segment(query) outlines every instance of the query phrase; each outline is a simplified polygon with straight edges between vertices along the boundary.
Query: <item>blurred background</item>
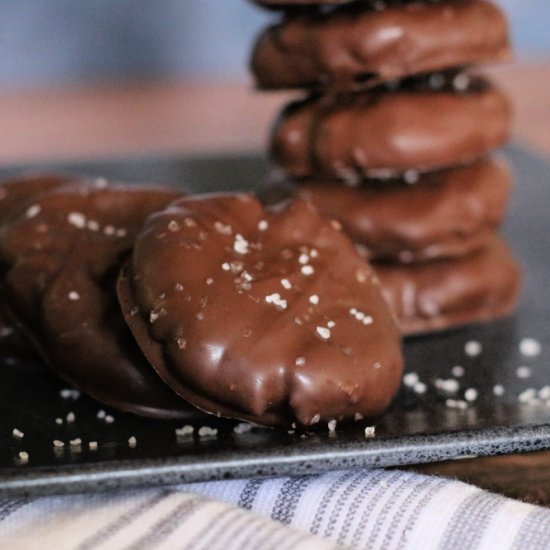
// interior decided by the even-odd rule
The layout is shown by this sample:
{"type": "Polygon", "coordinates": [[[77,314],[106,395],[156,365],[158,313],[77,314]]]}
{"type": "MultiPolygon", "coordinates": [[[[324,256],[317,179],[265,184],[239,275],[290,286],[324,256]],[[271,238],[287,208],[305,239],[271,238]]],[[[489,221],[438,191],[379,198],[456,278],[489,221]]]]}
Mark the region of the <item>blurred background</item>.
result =
{"type": "MultiPolygon", "coordinates": [[[[0,0],[0,87],[5,89],[26,86],[55,86],[65,83],[92,82],[126,78],[153,79],[188,79],[209,81],[245,78],[249,46],[259,28],[274,17],[243,0],[23,0],[0,0]]],[[[550,2],[546,0],[497,0],[510,14],[517,53],[520,59],[550,56],[550,2]]]]}
{"type": "MultiPolygon", "coordinates": [[[[276,13],[262,10],[245,0],[0,0],[0,116],[4,139],[0,140],[0,162],[24,162],[30,159],[75,158],[131,154],[215,151],[259,150],[264,146],[268,129],[286,95],[254,93],[247,71],[249,51],[255,36],[264,25],[277,19],[276,13]]],[[[509,13],[517,56],[516,64],[499,70],[497,76],[516,101],[521,137],[536,146],[540,140],[549,141],[547,127],[542,121],[550,118],[549,88],[550,82],[550,0],[497,0],[509,13]]]]}

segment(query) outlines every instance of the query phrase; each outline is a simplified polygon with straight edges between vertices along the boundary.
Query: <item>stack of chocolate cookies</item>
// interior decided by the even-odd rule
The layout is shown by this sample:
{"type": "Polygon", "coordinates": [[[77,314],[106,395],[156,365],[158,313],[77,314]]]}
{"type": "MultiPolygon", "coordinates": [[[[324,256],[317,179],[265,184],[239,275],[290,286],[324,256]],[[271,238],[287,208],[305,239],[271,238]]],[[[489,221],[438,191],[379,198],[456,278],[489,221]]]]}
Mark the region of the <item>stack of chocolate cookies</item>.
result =
{"type": "Polygon", "coordinates": [[[312,202],[323,214],[338,221],[374,267],[385,296],[396,314],[404,334],[423,332],[499,317],[510,313],[517,303],[520,284],[519,268],[497,232],[503,218],[513,181],[504,160],[493,152],[508,139],[512,113],[507,98],[488,79],[472,72],[472,66],[510,58],[507,20],[499,8],[486,0],[446,0],[423,2],[415,0],[256,0],[257,4],[280,11],[281,21],[263,31],[254,48],[251,66],[258,87],[265,90],[306,89],[307,96],[286,106],[275,125],[271,140],[271,155],[278,167],[273,177],[276,184],[312,202]]]}

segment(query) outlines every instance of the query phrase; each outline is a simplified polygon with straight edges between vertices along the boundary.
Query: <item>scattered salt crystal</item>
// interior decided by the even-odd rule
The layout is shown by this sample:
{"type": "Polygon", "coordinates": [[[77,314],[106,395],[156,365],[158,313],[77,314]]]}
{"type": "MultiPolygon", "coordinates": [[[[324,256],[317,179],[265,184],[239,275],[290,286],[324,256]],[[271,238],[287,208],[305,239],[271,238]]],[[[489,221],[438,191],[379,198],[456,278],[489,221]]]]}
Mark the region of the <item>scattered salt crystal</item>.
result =
{"type": "Polygon", "coordinates": [[[213,437],[217,435],[218,431],[216,428],[212,428],[207,426],[202,426],[198,431],[198,436],[201,437],[213,437]]]}
{"type": "Polygon", "coordinates": [[[194,432],[194,427],[191,425],[184,425],[183,427],[178,429],[178,428],[175,429],[175,433],[177,437],[184,437],[192,435],[194,432]]]}
{"type": "Polygon", "coordinates": [[[12,436],[16,439],[23,439],[24,437],[24,433],[18,429],[16,428],[14,428],[12,432],[12,436]]]}
{"type": "Polygon", "coordinates": [[[520,353],[525,357],[535,357],[540,355],[542,348],[540,342],[533,338],[528,337],[521,340],[519,347],[520,353]]]}
{"type": "Polygon", "coordinates": [[[68,423],[72,423],[74,422],[76,418],[74,413],[73,412],[69,412],[66,417],[67,424],[68,423]]]}
{"type": "Polygon", "coordinates": [[[62,418],[59,418],[59,417],[55,419],[55,423],[58,425],[62,425],[63,423],[63,422],[62,418]]]}
{"type": "Polygon", "coordinates": [[[303,357],[297,357],[295,361],[295,365],[298,366],[303,366],[305,363],[305,358],[303,357]]]}
{"type": "Polygon", "coordinates": [[[281,297],[279,293],[274,293],[265,297],[265,301],[270,304],[274,305],[279,308],[282,309],[286,309],[288,304],[286,300],[281,297]]]}
{"type": "Polygon", "coordinates": [[[60,396],[64,399],[71,399],[75,400],[79,398],[80,397],[80,393],[78,390],[67,388],[60,390],[60,396]]]}
{"type": "Polygon", "coordinates": [[[472,340],[465,343],[464,350],[466,354],[470,357],[475,357],[479,356],[482,352],[482,345],[479,341],[472,340]]]}
{"type": "Polygon", "coordinates": [[[500,396],[504,395],[505,391],[504,387],[502,385],[498,384],[493,387],[493,394],[496,396],[500,396]]]}
{"type": "Polygon", "coordinates": [[[80,298],[80,294],[76,291],[70,291],[68,295],[68,299],[71,301],[78,301],[80,298]]]}
{"type": "Polygon", "coordinates": [[[521,366],[517,368],[516,373],[517,377],[521,379],[526,379],[531,377],[532,375],[532,370],[530,367],[526,366],[521,366]]]}
{"type": "Polygon", "coordinates": [[[417,373],[415,372],[411,372],[406,374],[403,376],[403,381],[404,385],[408,387],[412,387],[419,382],[419,377],[417,373]]]}
{"type": "Polygon", "coordinates": [[[63,448],[65,444],[64,443],[63,441],[58,440],[54,440],[53,443],[54,448],[63,448]]]}
{"type": "Polygon", "coordinates": [[[249,244],[247,240],[240,234],[237,234],[235,238],[234,245],[233,244],[234,251],[238,253],[243,255],[248,254],[249,250],[249,244]]]}
{"type": "Polygon", "coordinates": [[[406,183],[411,185],[417,183],[419,180],[419,173],[415,170],[408,170],[404,172],[403,178],[405,182],[406,183]]]}
{"type": "Polygon", "coordinates": [[[103,410],[99,410],[97,414],[97,418],[100,419],[104,419],[106,415],[106,412],[103,410]]]}
{"type": "Polygon", "coordinates": [[[268,229],[269,225],[267,221],[265,220],[261,220],[258,224],[258,228],[260,231],[264,231],[268,229]]]}
{"type": "Polygon", "coordinates": [[[306,276],[312,275],[314,272],[314,268],[310,265],[304,265],[301,269],[302,274],[306,276]]]}
{"type": "Polygon", "coordinates": [[[330,420],[327,425],[328,427],[329,432],[335,432],[337,427],[337,421],[333,419],[334,420],[330,420]]]}
{"type": "Polygon", "coordinates": [[[114,422],[114,417],[111,415],[106,415],[104,420],[105,420],[106,423],[111,424],[114,422]]]}
{"type": "Polygon", "coordinates": [[[227,262],[222,263],[222,266],[221,266],[224,271],[230,271],[231,269],[231,267],[229,263],[227,262]]]}
{"type": "Polygon", "coordinates": [[[537,397],[537,393],[535,389],[531,388],[529,388],[524,391],[518,395],[518,401],[521,403],[525,403],[532,404],[537,402],[538,401],[537,397]]]}
{"type": "Polygon", "coordinates": [[[310,256],[304,253],[299,256],[298,260],[301,265],[305,265],[308,264],[310,258],[308,257],[310,256]]]}
{"type": "Polygon", "coordinates": [[[151,310],[149,317],[149,321],[152,325],[153,324],[158,320],[160,316],[158,312],[152,311],[151,310]]]}
{"type": "Polygon", "coordinates": [[[26,451],[22,451],[18,453],[18,458],[20,463],[23,464],[27,464],[29,460],[29,455],[26,451]]]}
{"type": "Polygon", "coordinates": [[[282,279],[281,281],[281,285],[286,289],[288,290],[292,288],[292,286],[289,280],[287,279],[282,279]]]}
{"type": "Polygon", "coordinates": [[[331,333],[330,329],[323,327],[316,327],[316,332],[323,340],[327,340],[331,337],[331,333]]]}
{"type": "Polygon", "coordinates": [[[466,401],[471,402],[475,401],[478,397],[478,391],[474,388],[469,388],[465,391],[464,396],[466,401]]]}
{"type": "Polygon", "coordinates": [[[41,206],[39,205],[33,205],[28,208],[26,212],[26,216],[27,218],[31,218],[35,217],[39,214],[41,210],[41,206]]]}
{"type": "Polygon", "coordinates": [[[240,423],[233,427],[233,429],[234,433],[239,434],[243,434],[248,432],[252,430],[252,424],[246,423],[240,423]]]}
{"type": "Polygon", "coordinates": [[[167,226],[169,230],[169,231],[174,232],[178,231],[180,228],[180,227],[179,223],[175,220],[171,220],[168,224],[167,226]]]}
{"type": "Polygon", "coordinates": [[[67,217],[67,221],[72,225],[78,228],[84,228],[86,225],[86,218],[82,213],[74,212],[70,212],[67,217]]]}
{"type": "Polygon", "coordinates": [[[95,451],[98,449],[98,445],[97,441],[90,441],[88,445],[90,451],[95,451]]]}
{"type": "Polygon", "coordinates": [[[131,448],[135,448],[137,445],[137,440],[135,436],[131,436],[128,440],[128,446],[131,448]]]}
{"type": "Polygon", "coordinates": [[[75,438],[75,439],[70,440],[70,446],[73,447],[77,447],[81,446],[82,442],[83,441],[79,438],[75,438]]]}
{"type": "Polygon", "coordinates": [[[425,383],[421,382],[418,382],[413,385],[413,391],[416,393],[421,395],[426,393],[427,389],[427,385],[425,383]]]}
{"type": "Polygon", "coordinates": [[[309,298],[309,302],[314,305],[320,304],[319,303],[319,296],[317,295],[311,295],[309,298]]]}
{"type": "Polygon", "coordinates": [[[455,393],[459,390],[460,386],[458,381],[454,379],[437,379],[435,382],[435,387],[439,390],[446,393],[455,393]]]}
{"type": "Polygon", "coordinates": [[[364,431],[365,437],[373,437],[375,434],[375,426],[367,426],[364,431]]]}
{"type": "Polygon", "coordinates": [[[459,365],[457,365],[452,368],[451,372],[454,377],[459,378],[463,377],[465,373],[465,368],[459,365]]]}

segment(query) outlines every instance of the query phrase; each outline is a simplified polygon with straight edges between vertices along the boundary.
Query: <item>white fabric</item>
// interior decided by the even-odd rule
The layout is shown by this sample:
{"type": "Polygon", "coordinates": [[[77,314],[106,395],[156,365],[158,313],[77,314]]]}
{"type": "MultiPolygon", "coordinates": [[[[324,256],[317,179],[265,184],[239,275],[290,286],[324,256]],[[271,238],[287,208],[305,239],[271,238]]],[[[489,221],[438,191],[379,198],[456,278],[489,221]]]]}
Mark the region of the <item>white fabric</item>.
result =
{"type": "Polygon", "coordinates": [[[100,550],[113,549],[160,549],[183,548],[212,550],[352,548],[400,550],[423,549],[527,550],[550,548],[550,510],[497,496],[460,482],[398,471],[363,470],[331,473],[318,476],[301,476],[260,480],[241,480],[193,484],[149,490],[89,495],[47,497],[30,500],[0,501],[0,549],[100,550]]]}

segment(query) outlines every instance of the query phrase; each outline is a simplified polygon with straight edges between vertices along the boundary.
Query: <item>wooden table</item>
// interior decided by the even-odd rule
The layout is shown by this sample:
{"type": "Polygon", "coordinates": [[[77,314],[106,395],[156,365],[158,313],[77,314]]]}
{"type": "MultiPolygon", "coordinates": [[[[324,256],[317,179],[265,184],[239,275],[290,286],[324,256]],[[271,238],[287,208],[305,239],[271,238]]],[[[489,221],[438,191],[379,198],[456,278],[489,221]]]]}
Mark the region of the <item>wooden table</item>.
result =
{"type": "MultiPolygon", "coordinates": [[[[173,83],[155,84],[131,84],[55,90],[0,92],[0,117],[3,138],[0,143],[0,163],[9,163],[41,160],[109,157],[140,153],[183,153],[205,151],[231,151],[258,150],[264,147],[268,130],[276,113],[289,94],[253,92],[251,83],[219,85],[173,83]]],[[[546,63],[500,67],[492,73],[509,93],[516,106],[515,136],[535,148],[550,153],[550,60],[546,63]]]]}
{"type": "MultiPolygon", "coordinates": [[[[262,149],[272,120],[289,94],[262,94],[253,92],[249,83],[220,85],[170,83],[156,84],[135,83],[99,87],[0,93],[0,116],[3,137],[0,148],[0,163],[9,164],[36,160],[84,159],[148,153],[231,152],[262,149]]],[[[418,471],[455,477],[510,496],[550,505],[550,452],[526,455],[465,460],[415,467],[418,471]]],[[[493,76],[510,95],[516,106],[515,138],[544,153],[550,154],[550,61],[501,67],[492,71],[493,76]]]]}

